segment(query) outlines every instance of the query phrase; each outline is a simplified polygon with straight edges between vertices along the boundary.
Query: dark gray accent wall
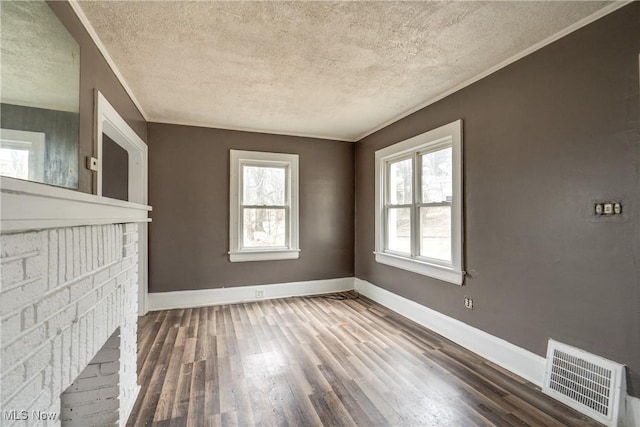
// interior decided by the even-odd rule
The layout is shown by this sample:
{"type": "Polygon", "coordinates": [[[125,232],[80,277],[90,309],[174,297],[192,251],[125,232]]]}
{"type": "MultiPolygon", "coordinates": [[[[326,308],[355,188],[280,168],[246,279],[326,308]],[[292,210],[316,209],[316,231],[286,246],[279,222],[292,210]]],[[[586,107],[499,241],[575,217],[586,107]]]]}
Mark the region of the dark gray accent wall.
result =
{"type": "Polygon", "coordinates": [[[218,288],[230,286],[255,285],[347,277],[354,276],[354,144],[345,142],[165,124],[148,123],[149,162],[149,201],[152,206],[150,230],[150,261],[149,292],[155,292],[218,288]],[[295,260],[230,263],[229,258],[229,159],[230,149],[299,154],[300,259],[295,260]]]}
{"type": "Polygon", "coordinates": [[[0,128],[11,129],[45,133],[44,183],[75,189],[78,187],[78,122],[79,118],[78,113],[14,105],[4,103],[0,105],[1,114],[0,119],[0,128]]]}
{"type": "Polygon", "coordinates": [[[102,178],[102,195],[106,197],[127,201],[129,200],[128,194],[129,176],[129,155],[127,151],[105,134],[103,134],[102,161],[102,167],[103,173],[102,178]]]}
{"type": "Polygon", "coordinates": [[[640,183],[639,64],[640,42],[640,3],[635,2],[569,35],[462,90],[379,131],[356,144],[356,276],[543,356],[549,337],[628,365],[630,373],[629,393],[640,397],[640,230],[639,221],[640,183]],[[376,150],[461,118],[464,122],[464,175],[466,284],[461,287],[376,263],[374,257],[374,154],[376,150]],[[596,219],[592,214],[593,200],[622,200],[624,215],[614,219],[596,219]],[[474,298],[474,310],[464,309],[464,296],[474,298]]]}
{"type": "Polygon", "coordinates": [[[94,152],[94,89],[100,90],[106,98],[124,119],[141,138],[145,143],[147,138],[146,122],[113,72],[71,7],[67,2],[55,1],[48,1],[47,3],[77,41],[80,47],[80,127],[79,131],[80,139],[78,150],[79,161],[78,166],[79,191],[91,193],[93,188],[93,173],[85,167],[85,157],[90,156],[97,156],[94,152]]]}

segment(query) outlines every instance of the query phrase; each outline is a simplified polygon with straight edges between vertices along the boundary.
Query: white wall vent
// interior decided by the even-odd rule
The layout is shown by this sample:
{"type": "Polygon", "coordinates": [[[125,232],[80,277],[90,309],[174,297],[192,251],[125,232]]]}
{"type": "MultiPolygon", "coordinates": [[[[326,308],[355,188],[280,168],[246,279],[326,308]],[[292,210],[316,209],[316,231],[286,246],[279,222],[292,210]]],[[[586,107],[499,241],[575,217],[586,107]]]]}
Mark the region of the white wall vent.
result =
{"type": "Polygon", "coordinates": [[[573,347],[553,340],[549,340],[547,355],[547,360],[543,390],[547,394],[586,415],[608,426],[618,426],[621,413],[621,406],[624,402],[626,391],[625,366],[573,347]]]}

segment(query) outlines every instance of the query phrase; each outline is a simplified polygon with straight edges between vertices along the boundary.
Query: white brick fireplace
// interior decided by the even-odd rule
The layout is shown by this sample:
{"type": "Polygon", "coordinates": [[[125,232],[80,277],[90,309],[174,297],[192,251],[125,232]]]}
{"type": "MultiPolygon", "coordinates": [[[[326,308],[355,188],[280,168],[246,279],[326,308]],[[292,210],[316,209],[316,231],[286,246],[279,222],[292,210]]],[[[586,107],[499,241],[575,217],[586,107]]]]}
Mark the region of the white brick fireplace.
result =
{"type": "Polygon", "coordinates": [[[139,235],[146,226],[148,208],[130,203],[113,201],[58,189],[46,190],[53,203],[64,202],[65,209],[51,208],[55,212],[25,221],[24,215],[15,213],[7,204],[16,196],[22,196],[20,207],[29,206],[31,194],[7,192],[7,180],[2,177],[2,226],[0,238],[1,281],[0,286],[0,426],[124,425],[137,396],[136,341],[138,306],[138,285],[140,270],[139,235]]]}

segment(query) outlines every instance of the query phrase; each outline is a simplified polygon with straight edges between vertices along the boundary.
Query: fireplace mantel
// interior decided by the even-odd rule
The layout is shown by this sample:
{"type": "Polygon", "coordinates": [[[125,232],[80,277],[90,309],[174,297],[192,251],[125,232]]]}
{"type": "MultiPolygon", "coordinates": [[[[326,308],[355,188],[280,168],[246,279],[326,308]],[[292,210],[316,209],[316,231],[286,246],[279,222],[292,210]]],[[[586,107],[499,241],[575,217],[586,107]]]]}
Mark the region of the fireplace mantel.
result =
{"type": "Polygon", "coordinates": [[[148,213],[152,210],[150,206],[108,198],[52,186],[5,177],[0,177],[1,204],[0,209],[0,229],[2,233],[53,228],[121,223],[138,223],[149,222],[148,213]]]}

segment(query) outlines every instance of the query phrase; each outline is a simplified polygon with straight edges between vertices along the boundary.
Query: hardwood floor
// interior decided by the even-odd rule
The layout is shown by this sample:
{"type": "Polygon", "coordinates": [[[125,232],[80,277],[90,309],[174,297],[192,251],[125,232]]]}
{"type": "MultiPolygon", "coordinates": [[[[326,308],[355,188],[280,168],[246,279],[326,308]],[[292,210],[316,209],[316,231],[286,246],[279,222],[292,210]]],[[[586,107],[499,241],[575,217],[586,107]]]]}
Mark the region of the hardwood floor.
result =
{"type": "MultiPolygon", "coordinates": [[[[413,426],[581,426],[598,424],[544,395],[531,384],[428,330],[363,297],[342,300],[323,297],[301,297],[240,304],[155,312],[140,318],[138,358],[140,393],[129,420],[128,426],[214,426],[219,425],[310,426],[377,425],[413,426]]],[[[333,297],[342,298],[353,294],[341,294],[333,297]]]]}

